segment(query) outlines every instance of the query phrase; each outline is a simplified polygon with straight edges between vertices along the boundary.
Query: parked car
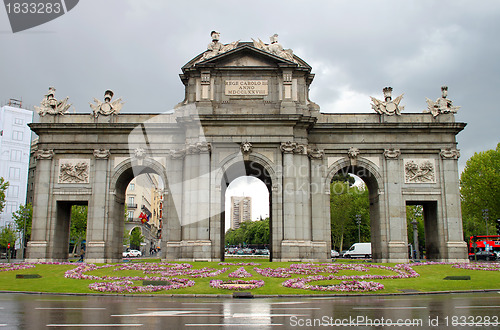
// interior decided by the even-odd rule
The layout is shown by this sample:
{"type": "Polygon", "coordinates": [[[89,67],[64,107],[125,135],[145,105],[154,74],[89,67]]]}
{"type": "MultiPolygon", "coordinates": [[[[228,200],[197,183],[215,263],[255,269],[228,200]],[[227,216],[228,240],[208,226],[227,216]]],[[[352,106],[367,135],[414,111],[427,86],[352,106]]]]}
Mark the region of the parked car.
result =
{"type": "Polygon", "coordinates": [[[348,258],[371,258],[372,253],[371,250],[371,243],[356,243],[352,245],[348,251],[344,253],[343,257],[348,258]]]}
{"type": "Polygon", "coordinates": [[[331,250],[331,258],[335,258],[340,257],[340,256],[339,252],[335,251],[336,250],[331,250]]]}
{"type": "Polygon", "coordinates": [[[476,260],[481,260],[492,261],[497,260],[497,256],[495,252],[489,251],[478,251],[480,252],[476,252],[475,256],[473,255],[469,255],[469,259],[472,261],[478,259],[476,260]]]}
{"type": "Polygon", "coordinates": [[[142,255],[141,251],[131,249],[133,250],[129,250],[122,253],[122,256],[127,258],[134,257],[138,257],[142,256],[142,255]]]}

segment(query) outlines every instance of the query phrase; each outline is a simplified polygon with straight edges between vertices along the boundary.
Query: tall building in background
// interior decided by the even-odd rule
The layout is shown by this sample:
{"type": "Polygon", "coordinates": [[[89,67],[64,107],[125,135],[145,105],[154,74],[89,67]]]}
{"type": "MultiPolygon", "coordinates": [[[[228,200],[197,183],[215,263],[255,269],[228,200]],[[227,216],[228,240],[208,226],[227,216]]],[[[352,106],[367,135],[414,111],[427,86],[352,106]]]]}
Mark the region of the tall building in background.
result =
{"type": "Polygon", "coordinates": [[[0,227],[6,226],[13,221],[12,213],[18,210],[19,206],[26,203],[26,194],[30,153],[31,139],[31,131],[28,125],[32,122],[33,116],[33,112],[24,108],[23,110],[21,101],[10,99],[8,105],[0,107],[0,176],[10,183],[6,193],[6,202],[4,210],[0,215],[0,227]]]}
{"type": "Polygon", "coordinates": [[[243,197],[231,196],[231,229],[238,229],[241,223],[245,221],[251,221],[252,217],[251,206],[251,197],[243,197]]]}

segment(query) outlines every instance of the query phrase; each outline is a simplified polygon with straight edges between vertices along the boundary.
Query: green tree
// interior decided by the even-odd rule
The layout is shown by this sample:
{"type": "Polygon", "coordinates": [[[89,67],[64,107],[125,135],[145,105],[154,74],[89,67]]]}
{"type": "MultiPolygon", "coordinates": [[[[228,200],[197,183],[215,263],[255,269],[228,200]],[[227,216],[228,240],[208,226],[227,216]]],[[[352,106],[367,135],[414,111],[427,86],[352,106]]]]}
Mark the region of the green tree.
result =
{"type": "Polygon", "coordinates": [[[345,249],[354,243],[358,242],[358,225],[356,219],[356,215],[361,215],[360,233],[361,238],[361,242],[371,242],[371,237],[369,207],[368,190],[364,187],[350,186],[348,182],[344,181],[333,181],[331,185],[330,203],[331,209],[331,220],[332,248],[340,251],[345,249]]]}
{"type": "Polygon", "coordinates": [[[269,218],[265,218],[267,219],[256,221],[248,221],[240,223],[240,227],[237,229],[230,229],[226,232],[225,237],[225,244],[228,245],[237,246],[244,243],[248,245],[267,245],[270,243],[269,224],[269,218]]]}
{"type": "Polygon", "coordinates": [[[131,249],[133,249],[140,250],[140,246],[144,241],[144,237],[141,232],[141,230],[139,227],[135,227],[131,232],[130,237],[130,245],[131,249]]]}
{"type": "Polygon", "coordinates": [[[0,229],[0,247],[7,248],[9,242],[11,245],[12,249],[14,245],[16,240],[16,233],[14,229],[13,229],[9,226],[5,226],[0,229]]]}
{"type": "Polygon", "coordinates": [[[87,217],[88,207],[85,205],[73,205],[71,209],[70,239],[74,244],[73,250],[72,254],[78,253],[82,242],[86,238],[87,222],[87,217]]]}
{"type": "Polygon", "coordinates": [[[498,143],[496,149],[482,152],[476,153],[467,161],[465,168],[461,175],[460,183],[461,189],[461,201],[464,230],[464,236],[467,241],[470,236],[477,235],[486,235],[486,225],[483,216],[483,210],[487,209],[489,221],[488,226],[488,232],[491,234],[496,233],[495,226],[495,220],[500,218],[500,143],[498,143]]]}
{"type": "Polygon", "coordinates": [[[408,239],[408,243],[413,245],[414,241],[414,234],[412,221],[417,220],[417,228],[418,238],[419,250],[423,250],[425,247],[425,231],[423,215],[423,205],[407,205],[406,208],[407,227],[408,239]]]}
{"type": "Polygon", "coordinates": [[[0,212],[1,214],[5,206],[5,197],[6,197],[5,193],[9,185],[9,182],[5,181],[3,177],[0,177],[0,212]]]}
{"type": "Polygon", "coordinates": [[[32,222],[32,215],[33,211],[31,203],[26,204],[28,205],[21,205],[17,211],[13,213],[13,218],[16,226],[16,230],[21,233],[21,237],[26,237],[23,241],[25,243],[29,241],[31,236],[32,222]]]}

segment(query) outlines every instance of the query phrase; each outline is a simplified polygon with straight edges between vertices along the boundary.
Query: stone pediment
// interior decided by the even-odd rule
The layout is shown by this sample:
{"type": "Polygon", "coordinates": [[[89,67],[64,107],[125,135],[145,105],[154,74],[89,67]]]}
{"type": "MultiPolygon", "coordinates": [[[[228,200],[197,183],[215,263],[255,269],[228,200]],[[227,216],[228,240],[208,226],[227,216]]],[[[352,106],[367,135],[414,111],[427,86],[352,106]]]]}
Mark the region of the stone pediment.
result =
{"type": "Polygon", "coordinates": [[[203,57],[203,53],[199,55],[187,63],[182,69],[184,71],[196,68],[209,67],[276,67],[281,66],[306,68],[310,70],[311,68],[308,64],[298,57],[294,55],[294,62],[272,54],[255,47],[249,42],[242,42],[234,49],[205,60],[201,60],[203,57]]]}

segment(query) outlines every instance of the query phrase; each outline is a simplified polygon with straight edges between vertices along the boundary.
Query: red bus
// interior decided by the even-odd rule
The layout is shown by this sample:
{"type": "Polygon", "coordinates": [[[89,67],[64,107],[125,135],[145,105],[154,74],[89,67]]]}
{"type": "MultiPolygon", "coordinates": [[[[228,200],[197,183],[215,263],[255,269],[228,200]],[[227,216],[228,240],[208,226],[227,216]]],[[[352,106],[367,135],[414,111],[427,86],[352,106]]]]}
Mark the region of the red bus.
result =
{"type": "Polygon", "coordinates": [[[485,251],[488,245],[488,249],[498,254],[500,253],[500,235],[485,235],[483,236],[471,236],[469,241],[468,248],[468,252],[469,256],[473,256],[475,252],[481,251],[485,251]]]}

